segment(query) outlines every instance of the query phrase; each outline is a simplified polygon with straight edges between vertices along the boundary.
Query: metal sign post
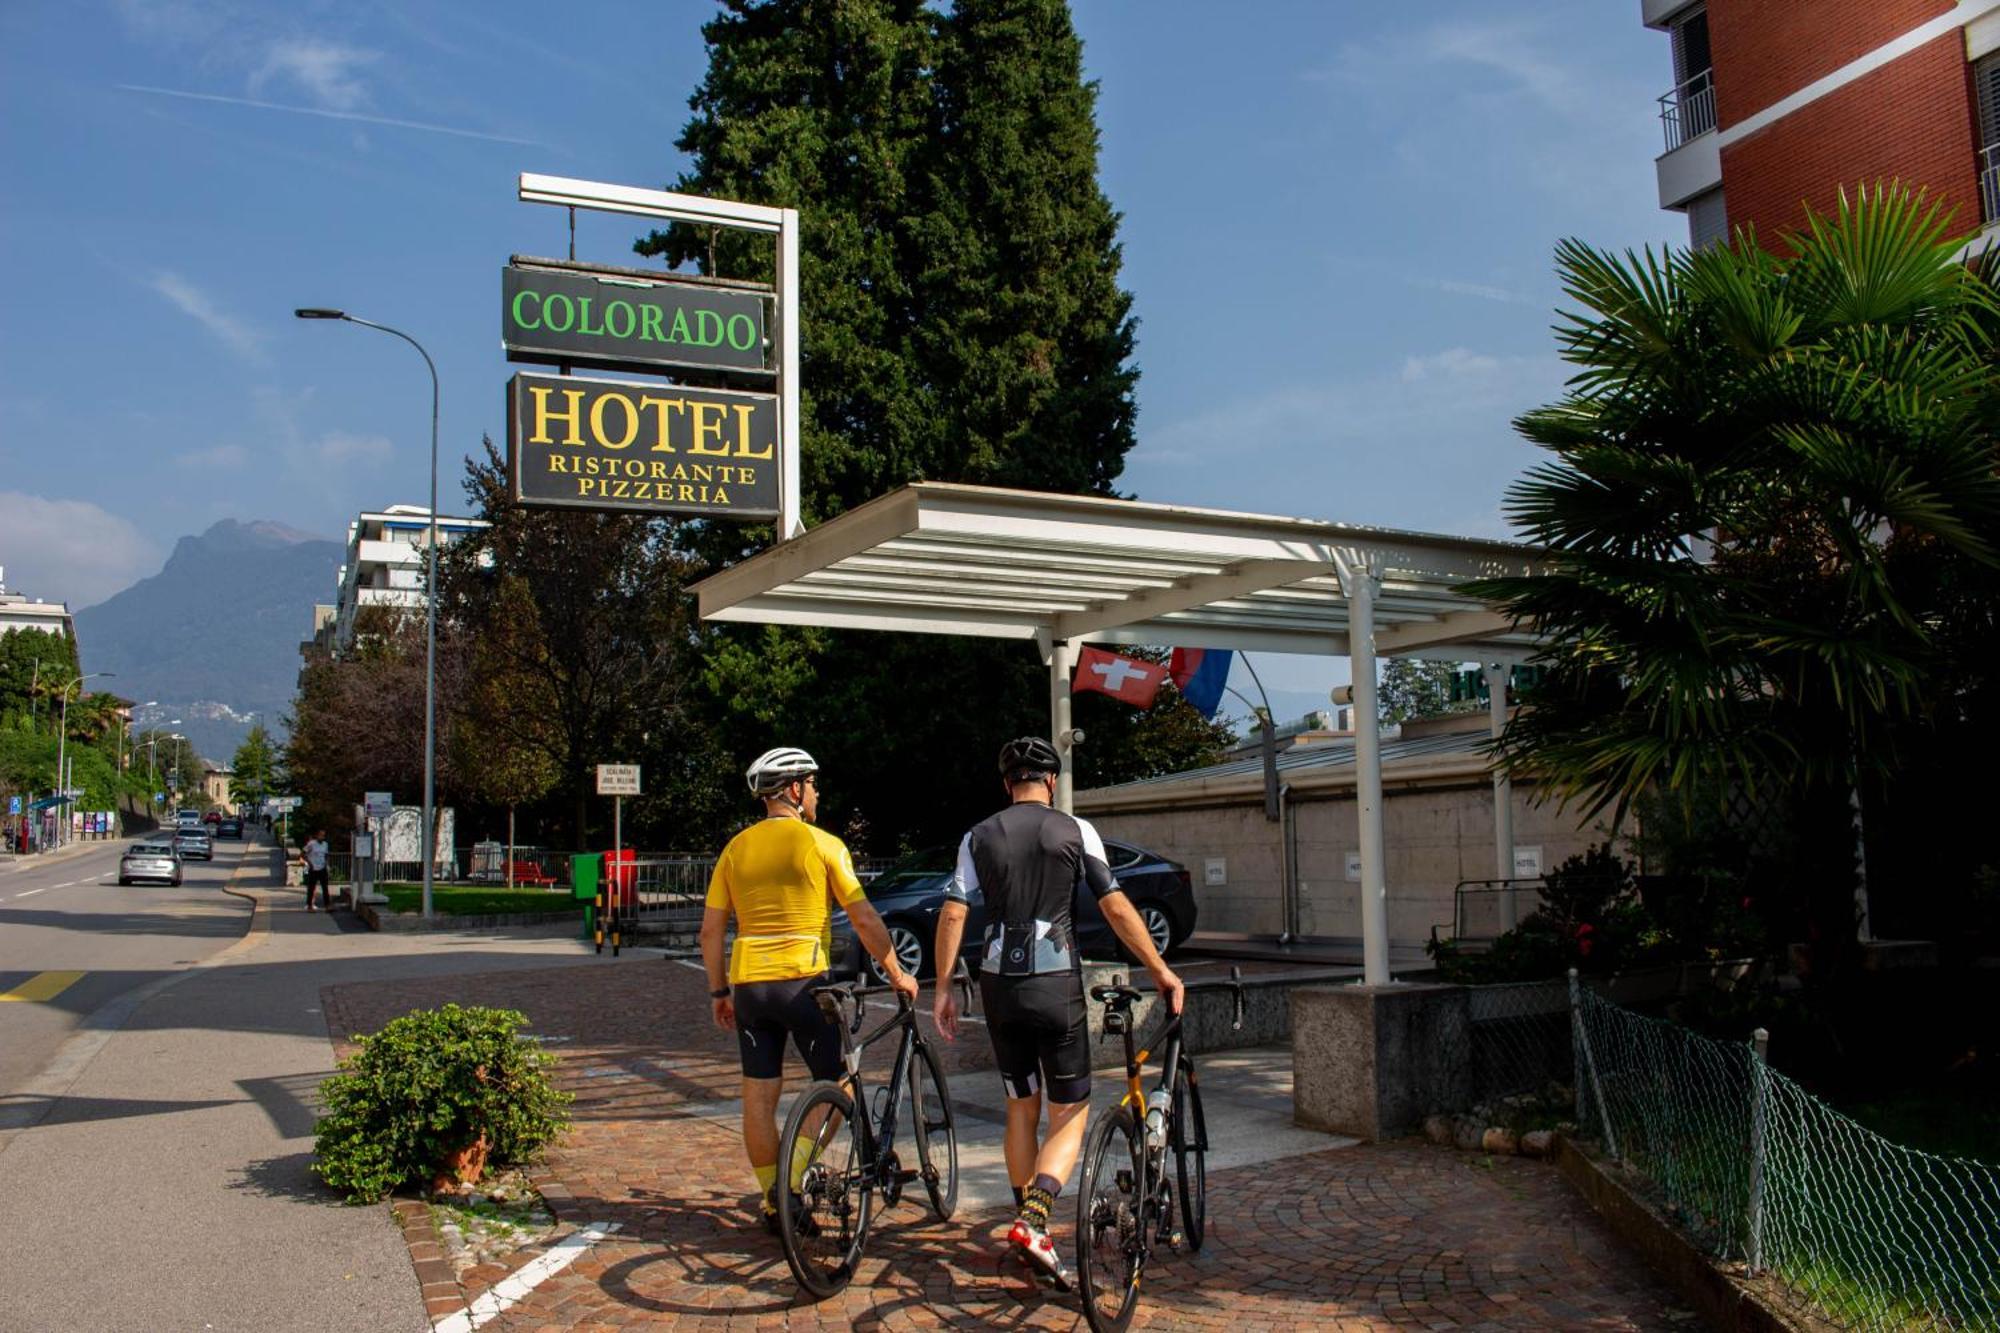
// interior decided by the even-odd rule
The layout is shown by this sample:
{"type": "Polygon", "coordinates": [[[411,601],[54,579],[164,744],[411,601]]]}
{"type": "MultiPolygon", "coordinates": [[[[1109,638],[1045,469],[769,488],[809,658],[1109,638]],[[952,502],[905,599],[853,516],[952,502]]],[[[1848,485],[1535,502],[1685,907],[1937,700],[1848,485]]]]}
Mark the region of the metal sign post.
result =
{"type": "Polygon", "coordinates": [[[622,849],[622,798],[641,794],[641,768],[635,764],[599,764],[596,769],[598,795],[611,795],[614,801],[614,850],[600,882],[606,911],[600,915],[609,917],[608,929],[612,937],[615,957],[622,941],[622,918],[627,906],[626,897],[628,888],[636,888],[626,879],[622,849]]]}

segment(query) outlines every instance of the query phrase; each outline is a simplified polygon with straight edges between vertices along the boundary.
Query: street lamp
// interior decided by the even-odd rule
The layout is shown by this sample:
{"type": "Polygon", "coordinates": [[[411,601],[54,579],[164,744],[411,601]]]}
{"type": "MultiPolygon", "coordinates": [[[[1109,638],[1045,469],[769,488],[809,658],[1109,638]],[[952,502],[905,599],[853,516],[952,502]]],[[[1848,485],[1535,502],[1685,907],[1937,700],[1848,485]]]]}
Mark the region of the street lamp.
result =
{"type": "Polygon", "coordinates": [[[427,921],[433,918],[433,880],[435,856],[435,647],[438,591],[437,554],[439,538],[437,493],[439,386],[435,363],[417,339],[395,328],[356,317],[335,308],[295,308],[295,316],[304,320],[336,320],[354,323],[396,336],[412,345],[423,358],[432,379],[432,394],[429,516],[430,520],[427,582],[423,823],[424,835],[422,895],[422,915],[427,921]]]}
{"type": "MultiPolygon", "coordinates": [[[[156,746],[162,735],[156,726],[146,744],[149,751],[149,792],[157,784],[156,756],[156,746]]],[[[182,719],[173,719],[166,723],[167,727],[183,725],[182,719]]],[[[169,739],[178,739],[178,733],[169,733],[169,739]]]]}
{"type": "MultiPolygon", "coordinates": [[[[68,781],[66,763],[66,715],[70,692],[84,681],[93,678],[107,678],[116,674],[109,672],[98,672],[78,676],[63,687],[59,725],[59,751],[57,781],[56,786],[59,795],[66,798],[68,794],[68,781]]],[[[58,822],[58,846],[68,840],[64,835],[67,831],[69,810],[66,799],[58,804],[61,815],[58,822]]]]}

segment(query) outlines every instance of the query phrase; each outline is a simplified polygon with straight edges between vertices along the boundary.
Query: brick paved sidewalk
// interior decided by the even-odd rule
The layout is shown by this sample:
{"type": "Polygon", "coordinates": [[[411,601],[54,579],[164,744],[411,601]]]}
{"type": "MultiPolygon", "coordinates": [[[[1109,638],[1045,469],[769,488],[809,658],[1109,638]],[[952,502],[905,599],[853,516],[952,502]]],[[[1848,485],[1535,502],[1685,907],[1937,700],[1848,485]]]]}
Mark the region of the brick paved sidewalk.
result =
{"type": "MultiPolygon", "coordinates": [[[[562,1057],[561,1081],[578,1095],[575,1122],[537,1179],[564,1223],[617,1223],[620,1231],[484,1327],[491,1330],[615,1328],[1082,1328],[1073,1298],[1049,1297],[999,1256],[1006,1211],[990,1209],[938,1225],[911,1199],[879,1217],[858,1279],[842,1296],[817,1306],[800,1302],[777,1244],[755,1225],[747,1171],[733,1126],[690,1113],[690,1102],[723,1101],[737,1094],[733,1039],[713,1030],[700,973],[646,956],[622,966],[493,973],[432,982],[330,988],[324,1000],[335,1033],[370,1032],[396,1013],[449,1001],[522,1008],[562,1057]]],[[[1161,1255],[1148,1274],[1137,1327],[1269,1329],[1693,1329],[1698,1323],[1607,1233],[1546,1164],[1513,1158],[1491,1159],[1411,1143],[1334,1149],[1210,1174],[1208,1240],[1200,1256],[1161,1255]]],[[[449,1313],[533,1256],[472,1272],[456,1292],[419,1231],[412,1245],[433,1317],[449,1313]]],[[[953,1073],[990,1063],[978,1033],[944,1049],[953,1073]]]]}

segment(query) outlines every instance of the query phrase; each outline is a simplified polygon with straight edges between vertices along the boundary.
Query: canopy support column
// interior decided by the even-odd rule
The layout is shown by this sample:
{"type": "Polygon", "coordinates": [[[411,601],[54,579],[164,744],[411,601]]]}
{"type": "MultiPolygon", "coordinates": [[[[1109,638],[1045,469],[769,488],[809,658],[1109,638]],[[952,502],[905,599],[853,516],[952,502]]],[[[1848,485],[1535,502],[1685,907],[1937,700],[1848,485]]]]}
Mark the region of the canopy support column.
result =
{"type": "Polygon", "coordinates": [[[1387,934],[1381,763],[1376,671],[1374,608],[1377,580],[1372,568],[1354,568],[1341,559],[1337,570],[1349,605],[1349,647],[1354,715],[1356,774],[1356,799],[1360,854],[1364,985],[1383,985],[1391,982],[1387,934]]]}
{"type": "MultiPolygon", "coordinates": [[[[1504,766],[1496,759],[1492,773],[1496,878],[1502,880],[1499,927],[1503,933],[1514,929],[1517,923],[1517,906],[1513,849],[1514,843],[1511,780],[1504,766]]],[[[1507,722],[1509,663],[1487,663],[1484,670],[1489,692],[1490,732],[1497,740],[1507,722]]]]}
{"type": "Polygon", "coordinates": [[[1050,642],[1046,656],[1049,668],[1051,740],[1064,764],[1058,777],[1054,803],[1056,809],[1072,814],[1072,801],[1075,749],[1071,707],[1072,701],[1070,678],[1077,652],[1069,639],[1058,639],[1050,642]]]}

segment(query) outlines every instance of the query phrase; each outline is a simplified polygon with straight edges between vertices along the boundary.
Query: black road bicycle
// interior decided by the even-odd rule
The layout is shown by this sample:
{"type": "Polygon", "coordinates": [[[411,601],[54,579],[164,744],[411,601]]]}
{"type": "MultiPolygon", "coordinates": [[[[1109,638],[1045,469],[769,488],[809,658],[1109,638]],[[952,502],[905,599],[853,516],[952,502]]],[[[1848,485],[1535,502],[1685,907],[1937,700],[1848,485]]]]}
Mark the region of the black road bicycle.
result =
{"type": "MultiPolygon", "coordinates": [[[[1205,1158],[1209,1146],[1195,1065],[1182,1042],[1183,1014],[1167,1016],[1152,1040],[1136,1052],[1131,1005],[1145,994],[1115,978],[1112,985],[1091,987],[1091,997],[1106,1006],[1105,1031],[1123,1036],[1127,1090],[1119,1105],[1098,1121],[1087,1140],[1078,1206],[1078,1281],[1088,1324],[1099,1333],[1115,1333],[1126,1328],[1135,1312],[1143,1270],[1154,1246],[1163,1242],[1176,1250],[1199,1251],[1205,1236],[1205,1158]],[[1161,1050],[1161,1077],[1149,1099],[1140,1081],[1144,1063],[1153,1050],[1161,1050]],[[1174,1168],[1170,1179],[1165,1158],[1171,1151],[1174,1168]]],[[[1232,967],[1229,981],[1192,982],[1183,989],[1187,996],[1205,989],[1230,989],[1234,994],[1233,1028],[1241,1030],[1244,1014],[1244,993],[1239,968],[1232,967]]]]}
{"type": "Polygon", "coordinates": [[[905,1185],[920,1180],[936,1218],[950,1219],[957,1203],[958,1175],[955,1123],[944,1072],[917,1024],[915,1005],[898,994],[896,1014],[857,1042],[868,997],[892,988],[845,983],[814,987],[813,996],[840,1028],[845,1075],[837,1082],[815,1083],[795,1104],[780,1140],[779,1174],[792,1170],[793,1144],[811,1145],[794,1189],[778,1191],[780,1237],[786,1260],[799,1284],[816,1299],[828,1298],[848,1285],[863,1254],[877,1194],[885,1207],[899,1203],[905,1185]],[[861,1052],[893,1031],[901,1037],[888,1083],[874,1087],[872,1111],[861,1075],[861,1052]],[[898,1152],[899,1111],[908,1095],[914,1164],[906,1168],[898,1152]]]}

